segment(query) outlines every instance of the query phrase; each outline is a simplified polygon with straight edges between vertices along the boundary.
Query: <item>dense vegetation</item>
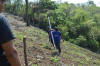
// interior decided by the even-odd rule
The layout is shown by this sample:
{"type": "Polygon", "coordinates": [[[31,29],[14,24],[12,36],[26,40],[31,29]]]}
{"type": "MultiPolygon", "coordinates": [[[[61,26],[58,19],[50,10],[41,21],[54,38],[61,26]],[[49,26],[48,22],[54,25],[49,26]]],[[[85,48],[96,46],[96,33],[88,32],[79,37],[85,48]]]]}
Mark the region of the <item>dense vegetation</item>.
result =
{"type": "MultiPolygon", "coordinates": [[[[31,25],[38,27],[42,29],[47,30],[48,24],[48,19],[47,17],[49,16],[53,27],[59,27],[60,31],[61,30],[63,38],[68,41],[69,41],[74,44],[76,44],[83,47],[91,50],[96,52],[100,52],[100,7],[98,7],[93,3],[95,2],[91,1],[86,4],[78,4],[78,5],[66,3],[58,4],[54,2],[53,2],[50,0],[40,0],[38,4],[38,2],[33,2],[35,3],[31,2],[29,4],[29,10],[28,14],[30,26],[31,25]]],[[[13,14],[21,16],[25,19],[25,6],[24,2],[22,5],[22,0],[12,0],[14,1],[8,0],[8,2],[6,6],[6,11],[13,14]]]]}

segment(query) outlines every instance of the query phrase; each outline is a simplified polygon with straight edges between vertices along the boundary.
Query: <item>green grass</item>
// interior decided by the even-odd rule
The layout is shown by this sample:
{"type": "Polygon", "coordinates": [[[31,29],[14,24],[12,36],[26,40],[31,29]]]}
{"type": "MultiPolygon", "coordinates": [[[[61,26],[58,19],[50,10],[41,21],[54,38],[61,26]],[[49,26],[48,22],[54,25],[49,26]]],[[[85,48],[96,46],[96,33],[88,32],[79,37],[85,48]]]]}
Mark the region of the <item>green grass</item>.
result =
{"type": "Polygon", "coordinates": [[[52,48],[45,43],[44,44],[43,42],[42,47],[47,49],[51,49],[52,48]]]}
{"type": "Polygon", "coordinates": [[[51,57],[51,61],[55,63],[59,62],[61,60],[59,58],[55,56],[56,57],[51,57]]]}
{"type": "Polygon", "coordinates": [[[95,66],[99,66],[100,64],[100,58],[99,60],[100,56],[98,56],[98,54],[92,52],[88,50],[87,50],[75,45],[68,42],[66,42],[62,43],[66,46],[65,47],[69,48],[65,51],[67,51],[66,55],[65,53],[64,56],[66,59],[73,59],[71,60],[77,63],[79,63],[79,66],[84,66],[85,65],[90,66],[91,64],[95,66]],[[90,58],[92,57],[95,58],[95,59],[90,58]],[[97,57],[98,58],[96,58],[96,57],[97,57]]]}
{"type": "Polygon", "coordinates": [[[24,33],[20,32],[14,31],[15,36],[20,40],[23,40],[24,35],[22,34],[24,33]]]}
{"type": "Polygon", "coordinates": [[[32,64],[32,66],[39,66],[36,64],[32,64]]]}
{"type": "MultiPolygon", "coordinates": [[[[63,41],[61,45],[63,46],[62,51],[63,55],[58,57],[51,57],[49,54],[48,56],[53,63],[57,63],[61,60],[63,60],[62,57],[66,59],[69,59],[73,62],[78,63],[78,66],[85,66],[83,65],[89,66],[93,65],[94,66],[100,66],[100,58],[99,54],[97,54],[86,49],[80,47],[74,44],[72,44],[66,41],[63,41]],[[94,59],[91,58],[92,56],[93,58],[94,59]]],[[[14,42],[17,44],[18,42],[20,44],[22,41],[24,36],[26,36],[27,40],[28,46],[32,48],[32,46],[34,46],[37,48],[45,50],[51,49],[51,47],[47,44],[49,43],[48,38],[48,34],[44,31],[37,28],[31,27],[27,27],[24,32],[14,31],[15,34],[18,39],[16,39],[18,40],[14,42]],[[36,47],[37,46],[36,45],[40,46],[41,47],[36,47]],[[38,45],[39,44],[41,45],[38,45]]],[[[27,53],[32,54],[33,51],[30,51],[27,53]]],[[[32,66],[37,66],[37,64],[33,64],[32,66]]],[[[52,51],[54,50],[50,50],[48,51],[52,51]]]]}

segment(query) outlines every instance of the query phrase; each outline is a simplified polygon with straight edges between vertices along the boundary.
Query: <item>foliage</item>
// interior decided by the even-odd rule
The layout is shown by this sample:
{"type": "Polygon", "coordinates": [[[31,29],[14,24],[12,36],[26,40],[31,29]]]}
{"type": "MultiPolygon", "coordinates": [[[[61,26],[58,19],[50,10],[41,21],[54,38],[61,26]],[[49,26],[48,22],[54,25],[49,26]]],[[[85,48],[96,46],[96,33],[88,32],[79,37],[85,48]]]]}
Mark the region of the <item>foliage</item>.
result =
{"type": "MultiPolygon", "coordinates": [[[[90,0],[89,4],[78,5],[66,3],[58,4],[54,2],[53,2],[50,0],[39,0],[41,1],[37,4],[38,3],[29,3],[29,10],[28,15],[30,24],[34,26],[38,27],[47,31],[48,29],[47,30],[48,25],[48,21],[47,17],[49,16],[51,21],[52,27],[59,27],[60,30],[64,39],[69,41],[78,45],[89,49],[93,51],[99,51],[100,45],[100,7],[97,7],[92,0],[91,2],[90,0]]],[[[24,2],[22,5],[21,1],[23,0],[14,0],[12,4],[10,1],[8,2],[6,7],[6,11],[16,15],[20,15],[23,16],[24,19],[25,17],[24,18],[25,12],[25,6],[24,2]]]]}
{"type": "Polygon", "coordinates": [[[39,66],[36,64],[32,64],[32,66],[39,66]]]}
{"type": "Polygon", "coordinates": [[[39,5],[41,9],[56,9],[57,7],[57,5],[55,3],[50,0],[40,0],[39,5]]]}
{"type": "Polygon", "coordinates": [[[87,44],[87,39],[83,36],[80,35],[77,39],[76,37],[76,44],[80,45],[79,46],[85,47],[89,46],[87,44]]]}
{"type": "Polygon", "coordinates": [[[23,40],[24,35],[20,32],[18,32],[14,31],[15,35],[15,37],[16,35],[19,40],[23,40]]]}
{"type": "Polygon", "coordinates": [[[95,40],[88,40],[88,44],[90,49],[93,51],[97,51],[99,48],[99,42],[95,40]]]}
{"type": "Polygon", "coordinates": [[[52,62],[56,63],[60,61],[59,58],[55,57],[52,57],[51,60],[52,62]]]}
{"type": "Polygon", "coordinates": [[[42,47],[47,49],[51,49],[51,47],[44,43],[43,42],[42,47]]]}

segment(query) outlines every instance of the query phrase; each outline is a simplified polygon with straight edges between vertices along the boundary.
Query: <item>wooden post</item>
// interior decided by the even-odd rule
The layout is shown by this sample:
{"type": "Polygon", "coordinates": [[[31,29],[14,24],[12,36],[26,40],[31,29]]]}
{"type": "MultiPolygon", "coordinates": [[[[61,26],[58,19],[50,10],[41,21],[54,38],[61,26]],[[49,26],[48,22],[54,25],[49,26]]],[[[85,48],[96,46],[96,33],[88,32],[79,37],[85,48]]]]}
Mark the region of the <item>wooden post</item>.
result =
{"type": "Polygon", "coordinates": [[[23,40],[24,48],[24,54],[25,66],[28,66],[27,56],[26,47],[27,47],[26,44],[26,38],[24,36],[23,40]]]}

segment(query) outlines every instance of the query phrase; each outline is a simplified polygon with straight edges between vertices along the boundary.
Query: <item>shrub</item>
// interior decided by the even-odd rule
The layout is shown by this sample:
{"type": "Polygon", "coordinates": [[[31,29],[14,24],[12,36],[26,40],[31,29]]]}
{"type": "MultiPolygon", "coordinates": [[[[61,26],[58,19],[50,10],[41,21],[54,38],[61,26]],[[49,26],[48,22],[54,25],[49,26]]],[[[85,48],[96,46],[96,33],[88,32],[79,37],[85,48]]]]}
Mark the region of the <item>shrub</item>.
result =
{"type": "Polygon", "coordinates": [[[87,47],[88,45],[87,44],[87,40],[84,36],[80,35],[77,39],[76,37],[76,44],[83,47],[87,47]]]}
{"type": "Polygon", "coordinates": [[[95,40],[88,40],[88,47],[93,51],[97,51],[99,48],[99,42],[95,40]]]}

